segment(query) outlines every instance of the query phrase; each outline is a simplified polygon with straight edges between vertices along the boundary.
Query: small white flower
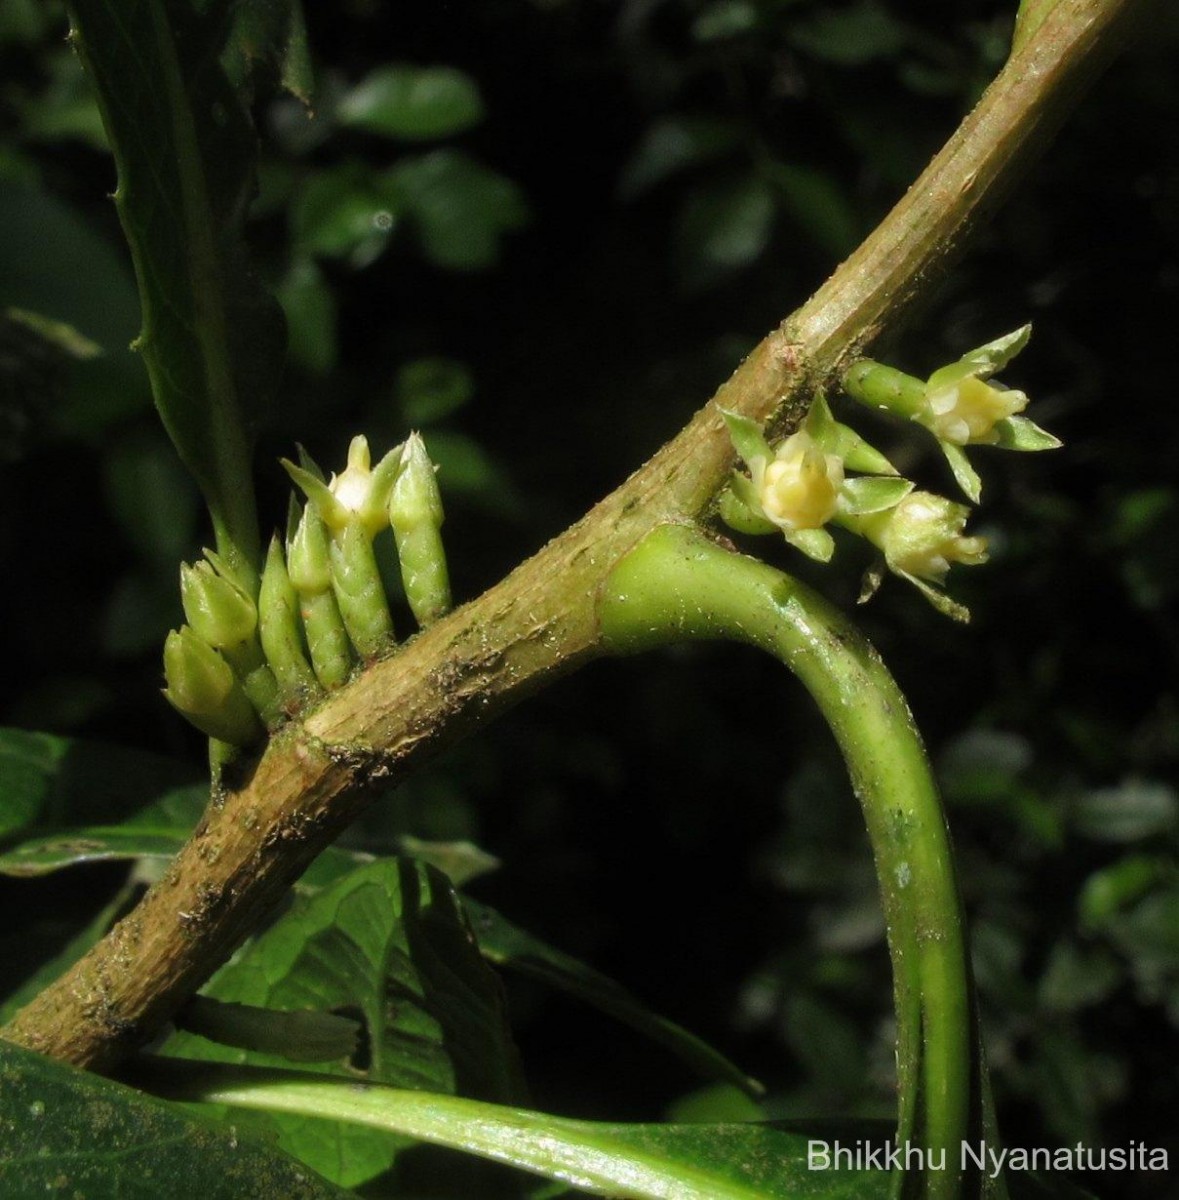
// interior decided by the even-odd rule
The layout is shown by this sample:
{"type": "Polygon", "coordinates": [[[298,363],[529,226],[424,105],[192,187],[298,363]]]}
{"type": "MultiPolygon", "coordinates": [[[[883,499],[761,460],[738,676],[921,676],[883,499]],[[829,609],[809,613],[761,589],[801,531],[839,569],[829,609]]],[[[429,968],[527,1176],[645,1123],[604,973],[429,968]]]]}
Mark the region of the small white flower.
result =
{"type": "Polygon", "coordinates": [[[939,387],[929,387],[926,392],[927,411],[919,419],[940,440],[960,445],[998,442],[999,438],[995,425],[1023,411],[1028,403],[1028,397],[1022,391],[1008,389],[975,376],[967,377],[939,387]]]}
{"type": "Polygon", "coordinates": [[[951,564],[978,565],[987,560],[987,539],[976,536],[963,536],[962,532],[970,511],[968,507],[928,492],[916,491],[902,499],[870,535],[883,552],[889,568],[897,574],[942,583],[951,564]]]}
{"type": "Polygon", "coordinates": [[[749,463],[754,489],[765,517],[781,529],[789,532],[822,528],[835,514],[844,477],[843,462],[838,456],[824,453],[808,432],[800,430],[787,438],[777,449],[772,459],[759,456],[749,463]]]}

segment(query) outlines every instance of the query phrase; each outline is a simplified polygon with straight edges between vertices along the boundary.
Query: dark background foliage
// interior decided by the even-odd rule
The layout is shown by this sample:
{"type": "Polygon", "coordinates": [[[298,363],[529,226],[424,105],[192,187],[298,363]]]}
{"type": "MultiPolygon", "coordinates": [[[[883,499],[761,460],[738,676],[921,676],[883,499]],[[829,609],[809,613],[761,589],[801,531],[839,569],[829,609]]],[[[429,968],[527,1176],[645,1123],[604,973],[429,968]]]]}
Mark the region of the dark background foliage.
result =
{"type": "MultiPolygon", "coordinates": [[[[260,267],[288,306],[292,361],[258,459],[264,520],[281,524],[287,487],[275,460],[299,440],[330,465],[362,429],[380,451],[417,425],[440,462],[456,594],[471,598],[577,516],[676,430],[765,331],[803,300],[907,186],[1003,61],[1012,4],[814,0],[524,0],[402,5],[355,0],[309,12],[321,86],[313,122],[293,98],[258,103],[264,163],[253,231],[260,267]],[[389,130],[357,86],[389,62],[458,69],[449,127],[389,130]]],[[[1066,449],[1034,458],[981,454],[992,562],[952,581],[975,615],[966,630],[938,618],[910,589],[890,584],[860,615],[907,692],[940,771],[951,812],[1004,1131],[1011,1145],[1174,1145],[1179,1012],[1179,878],[1176,874],[1178,428],[1170,372],[1179,289],[1178,21],[1162,4],[1148,35],[1093,92],[1061,138],[888,351],[917,375],[1030,318],[1036,336],[1009,374],[1066,449]]],[[[352,836],[370,848],[394,848],[398,834],[475,839],[504,863],[472,889],[516,920],[627,983],[654,1006],[718,1043],[768,1084],[768,1114],[888,1113],[892,1102],[888,963],[865,838],[834,748],[800,690],[775,667],[742,650],[693,648],[638,661],[598,664],[536,698],[375,809],[352,836]]],[[[0,16],[0,302],[72,325],[101,355],[9,313],[0,340],[0,515],[5,673],[0,722],[161,750],[200,766],[202,745],[158,697],[160,643],[179,616],[175,568],[207,538],[195,496],[158,427],[130,341],[139,322],[100,128],[53,7],[24,0],[0,16]]],[[[538,986],[513,983],[512,1004],[537,1106],[567,1114],[635,1119],[732,1111],[733,1098],[706,1094],[659,1051],[538,986]]],[[[97,868],[46,883],[3,881],[2,991],[62,941],[121,872],[97,868]]],[[[850,543],[820,572],[777,543],[755,548],[851,605],[865,563],[850,543]]],[[[891,447],[905,470],[943,491],[952,485],[925,446],[898,438],[891,447]]],[[[1109,1176],[1088,1181],[1105,1196],[1149,1196],[1158,1181],[1109,1176]]],[[[860,425],[886,442],[897,434],[868,418],[860,425]]]]}

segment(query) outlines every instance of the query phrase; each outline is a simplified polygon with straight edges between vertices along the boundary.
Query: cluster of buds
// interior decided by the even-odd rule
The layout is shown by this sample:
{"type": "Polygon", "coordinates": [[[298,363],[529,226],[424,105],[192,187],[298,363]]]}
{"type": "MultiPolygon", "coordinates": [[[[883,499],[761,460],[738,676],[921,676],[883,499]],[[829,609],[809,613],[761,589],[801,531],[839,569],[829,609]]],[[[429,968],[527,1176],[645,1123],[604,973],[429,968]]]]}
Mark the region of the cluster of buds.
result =
{"type": "Polygon", "coordinates": [[[451,607],[448,574],[440,534],[443,512],[434,469],[420,435],[413,434],[372,466],[368,442],[362,435],[351,440],[346,469],[328,478],[300,448],[300,464],[283,460],[284,467],[308,500],[301,510],[292,497],[285,544],[276,536],[270,542],[256,600],[236,582],[216,555],[206,550],[206,561],[181,568],[181,589],[187,624],[168,636],[164,654],[166,698],[208,736],[233,745],[249,745],[320,693],[341,687],[357,664],[373,659],[395,643],[394,626],[374,543],[379,533],[392,527],[406,596],[416,621],[424,627],[451,607]]]}
{"type": "MultiPolygon", "coordinates": [[[[836,545],[827,525],[838,525],[866,539],[880,552],[877,563],[867,574],[863,599],[875,592],[885,569],[913,584],[939,612],[966,621],[970,613],[941,590],[951,564],[976,565],[987,561],[986,539],[964,533],[969,507],[919,489],[899,476],[887,459],[847,426],[835,421],[822,394],[816,398],[802,427],[779,445],[771,448],[757,424],[735,413],[723,412],[732,442],[749,473],[737,471],[720,499],[720,517],[731,527],[746,533],[782,532],[787,542],[817,561],[829,561],[836,545]]],[[[1020,414],[1028,403],[1025,393],[1004,388],[990,378],[1026,346],[1031,326],[1026,326],[971,352],[922,381],[868,359],[856,363],[845,376],[845,385],[852,398],[918,423],[933,434],[965,494],[977,504],[982,486],[963,451],[965,445],[988,444],[1024,451],[1054,448],[1061,443],[1020,414]]]]}

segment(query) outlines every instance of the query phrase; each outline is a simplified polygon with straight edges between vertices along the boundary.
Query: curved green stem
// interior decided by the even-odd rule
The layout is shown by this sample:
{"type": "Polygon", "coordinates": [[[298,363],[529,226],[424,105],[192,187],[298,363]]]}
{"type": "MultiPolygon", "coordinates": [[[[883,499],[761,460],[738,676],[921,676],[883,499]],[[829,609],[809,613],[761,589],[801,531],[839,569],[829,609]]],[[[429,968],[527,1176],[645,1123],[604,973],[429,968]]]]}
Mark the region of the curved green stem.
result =
{"type": "Polygon", "coordinates": [[[774,568],[725,550],[688,527],[667,525],[650,533],[613,571],[600,598],[600,617],[607,644],[623,654],[689,639],[731,639],[758,646],[786,664],[814,697],[840,745],[865,817],[875,857],[893,963],[898,1023],[899,1145],[920,1147],[935,1166],[945,1156],[944,1167],[905,1181],[905,1193],[944,1200],[960,1195],[961,1142],[969,1137],[979,1081],[973,1045],[970,982],[960,909],[942,808],[921,742],[903,695],[870,644],[845,617],[812,592],[774,568]]]}

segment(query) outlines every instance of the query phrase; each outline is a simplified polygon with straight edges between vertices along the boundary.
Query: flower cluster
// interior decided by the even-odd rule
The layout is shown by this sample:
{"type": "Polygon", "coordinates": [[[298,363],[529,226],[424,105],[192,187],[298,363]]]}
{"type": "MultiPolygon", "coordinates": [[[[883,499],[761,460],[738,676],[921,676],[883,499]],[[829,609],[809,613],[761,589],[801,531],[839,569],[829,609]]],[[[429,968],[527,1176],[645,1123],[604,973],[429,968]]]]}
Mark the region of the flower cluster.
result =
{"type": "Polygon", "coordinates": [[[345,469],[327,479],[301,447],[299,465],[283,459],[283,466],[308,500],[301,512],[293,502],[285,543],[276,536],[271,540],[256,597],[250,594],[216,555],[206,550],[205,560],[181,569],[181,591],[187,624],[168,636],[164,655],[166,698],[208,736],[233,745],[247,745],[323,691],[341,686],[358,662],[370,660],[395,642],[393,623],[374,543],[381,532],[392,527],[407,599],[416,620],[423,626],[450,609],[449,581],[440,534],[443,514],[435,473],[420,435],[413,434],[373,466],[367,441],[362,435],[351,440],[345,469]]]}
{"type": "MultiPolygon", "coordinates": [[[[802,427],[773,448],[755,423],[735,413],[723,412],[733,444],[749,473],[737,471],[720,499],[719,514],[732,528],[749,533],[780,531],[788,542],[815,560],[829,561],[836,543],[826,527],[834,524],[868,540],[879,552],[878,564],[867,573],[864,599],[873,593],[885,569],[915,585],[937,610],[958,620],[968,620],[969,612],[941,590],[951,564],[976,565],[987,561],[986,540],[963,532],[971,509],[930,492],[920,491],[850,427],[835,421],[823,396],[817,396],[802,427]]],[[[1028,343],[1030,325],[969,352],[923,381],[871,360],[859,360],[845,375],[845,386],[853,399],[917,423],[933,434],[963,492],[977,504],[982,486],[962,447],[983,443],[1023,451],[1053,448],[1061,443],[1021,415],[1029,402],[1025,393],[1003,387],[991,378],[1028,343]]]]}

